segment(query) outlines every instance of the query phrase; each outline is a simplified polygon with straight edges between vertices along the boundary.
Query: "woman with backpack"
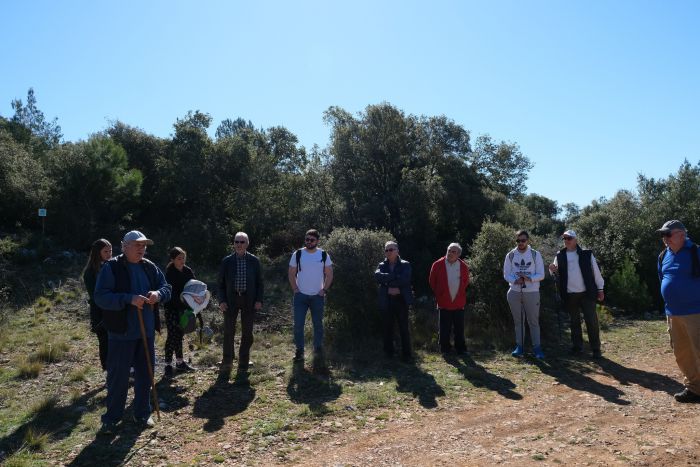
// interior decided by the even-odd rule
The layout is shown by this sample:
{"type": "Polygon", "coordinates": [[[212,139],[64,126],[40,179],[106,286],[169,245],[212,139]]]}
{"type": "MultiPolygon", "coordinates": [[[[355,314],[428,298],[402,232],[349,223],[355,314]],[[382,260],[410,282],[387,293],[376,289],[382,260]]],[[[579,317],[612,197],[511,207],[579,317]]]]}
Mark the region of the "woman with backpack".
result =
{"type": "Polygon", "coordinates": [[[112,245],[108,240],[101,238],[92,243],[88,260],[82,275],[89,299],[91,331],[96,334],[98,340],[99,352],[99,356],[102,369],[106,371],[106,366],[108,347],[108,333],[102,323],[102,311],[96,304],[94,300],[94,293],[97,276],[103,264],[112,257],[112,245]]]}
{"type": "Polygon", "coordinates": [[[186,310],[187,306],[180,298],[185,285],[190,279],[194,279],[194,272],[185,264],[187,254],[181,247],[174,247],[169,252],[170,261],[166,267],[165,276],[167,281],[172,287],[172,299],[165,304],[165,315],[167,330],[167,336],[165,344],[165,367],[164,374],[168,377],[173,376],[172,357],[174,352],[176,359],[175,369],[181,372],[194,371],[195,369],[186,363],[183,358],[183,331],[180,325],[181,314],[186,310]]]}

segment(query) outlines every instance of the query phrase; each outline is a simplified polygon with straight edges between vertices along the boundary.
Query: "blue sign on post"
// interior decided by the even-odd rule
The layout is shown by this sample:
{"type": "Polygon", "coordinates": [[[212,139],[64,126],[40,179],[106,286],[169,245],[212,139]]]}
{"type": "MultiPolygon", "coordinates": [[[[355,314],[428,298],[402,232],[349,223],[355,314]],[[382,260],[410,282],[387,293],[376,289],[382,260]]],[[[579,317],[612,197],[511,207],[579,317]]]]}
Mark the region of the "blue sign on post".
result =
{"type": "Polygon", "coordinates": [[[45,208],[42,208],[38,209],[38,216],[41,217],[46,217],[47,215],[47,210],[45,208]]]}

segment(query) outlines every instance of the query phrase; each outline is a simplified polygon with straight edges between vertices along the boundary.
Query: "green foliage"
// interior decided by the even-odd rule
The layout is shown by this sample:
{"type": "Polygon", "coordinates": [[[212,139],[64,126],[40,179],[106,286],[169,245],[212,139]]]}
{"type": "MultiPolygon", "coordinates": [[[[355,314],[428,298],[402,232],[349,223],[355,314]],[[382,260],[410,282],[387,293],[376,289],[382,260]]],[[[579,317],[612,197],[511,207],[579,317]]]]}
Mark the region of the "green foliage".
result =
{"type": "Polygon", "coordinates": [[[377,334],[379,329],[379,318],[377,304],[377,285],[374,279],[374,273],[379,262],[383,260],[383,249],[386,241],[392,240],[392,235],[385,231],[375,231],[364,229],[338,228],[332,232],[323,246],[329,253],[333,261],[334,279],[332,288],[328,295],[327,324],[338,345],[359,343],[366,337],[377,334]]]}
{"type": "Polygon", "coordinates": [[[630,258],[625,258],[621,265],[610,278],[609,284],[607,288],[607,295],[610,301],[616,305],[628,311],[635,312],[641,312],[649,310],[653,305],[652,300],[646,285],[640,278],[630,258]]]}
{"type": "Polygon", "coordinates": [[[598,319],[600,329],[604,330],[608,330],[612,324],[614,320],[611,312],[607,306],[599,304],[596,304],[596,312],[598,319]]]}
{"type": "Polygon", "coordinates": [[[468,155],[474,169],[482,176],[489,187],[511,198],[523,193],[526,187],[527,173],[533,166],[530,160],[522,154],[518,145],[514,143],[507,143],[503,141],[496,144],[488,134],[477,137],[474,151],[468,155]]]}
{"type": "Polygon", "coordinates": [[[470,298],[470,308],[474,315],[472,319],[476,320],[477,325],[467,327],[473,329],[478,328],[480,333],[492,332],[492,336],[497,339],[499,335],[505,341],[493,343],[498,344],[510,343],[512,336],[512,319],[509,306],[506,299],[507,285],[503,277],[503,262],[506,255],[513,247],[514,230],[497,222],[486,221],[470,248],[470,254],[467,261],[471,274],[471,279],[468,291],[470,298]]]}
{"type": "Polygon", "coordinates": [[[26,359],[22,360],[18,366],[18,378],[25,379],[32,379],[37,378],[43,368],[43,364],[39,361],[33,361],[26,359]]]}

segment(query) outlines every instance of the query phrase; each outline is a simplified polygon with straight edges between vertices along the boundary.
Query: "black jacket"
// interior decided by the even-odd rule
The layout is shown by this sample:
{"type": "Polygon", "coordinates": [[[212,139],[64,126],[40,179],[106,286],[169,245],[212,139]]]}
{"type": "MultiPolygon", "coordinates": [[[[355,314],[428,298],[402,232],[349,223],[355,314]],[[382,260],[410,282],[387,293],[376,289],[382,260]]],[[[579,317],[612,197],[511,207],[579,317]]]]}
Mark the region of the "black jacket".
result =
{"type": "MultiPolygon", "coordinates": [[[[256,301],[262,303],[264,287],[262,277],[262,271],[259,259],[247,251],[245,256],[246,264],[246,292],[247,306],[252,307],[256,301]]],[[[227,303],[229,306],[235,303],[236,292],[235,291],[236,261],[235,253],[223,258],[218,277],[218,293],[217,297],[220,303],[227,303]]]]}

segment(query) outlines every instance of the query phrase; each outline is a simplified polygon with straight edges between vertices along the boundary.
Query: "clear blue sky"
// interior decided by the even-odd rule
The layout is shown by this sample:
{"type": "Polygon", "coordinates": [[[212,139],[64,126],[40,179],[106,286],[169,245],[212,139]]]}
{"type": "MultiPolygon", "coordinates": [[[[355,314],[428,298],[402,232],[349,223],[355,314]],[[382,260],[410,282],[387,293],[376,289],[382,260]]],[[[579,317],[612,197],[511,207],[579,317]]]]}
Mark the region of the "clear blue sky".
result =
{"type": "Polygon", "coordinates": [[[635,189],[637,173],[663,178],[676,171],[685,158],[695,165],[700,159],[696,140],[700,132],[700,1],[439,1],[258,1],[26,1],[4,2],[0,8],[0,116],[12,116],[11,99],[25,99],[29,86],[34,88],[40,109],[50,118],[58,117],[66,140],[82,140],[117,119],[159,136],[169,136],[176,119],[195,109],[212,114],[215,128],[221,120],[240,116],[263,128],[281,124],[295,133],[306,147],[327,145],[330,132],[321,119],[323,111],[333,104],[355,113],[372,104],[388,101],[409,114],[447,116],[471,131],[473,138],[486,132],[498,140],[515,141],[535,164],[528,182],[528,191],[584,206],[601,196],[610,197],[620,188],[635,189]]]}

